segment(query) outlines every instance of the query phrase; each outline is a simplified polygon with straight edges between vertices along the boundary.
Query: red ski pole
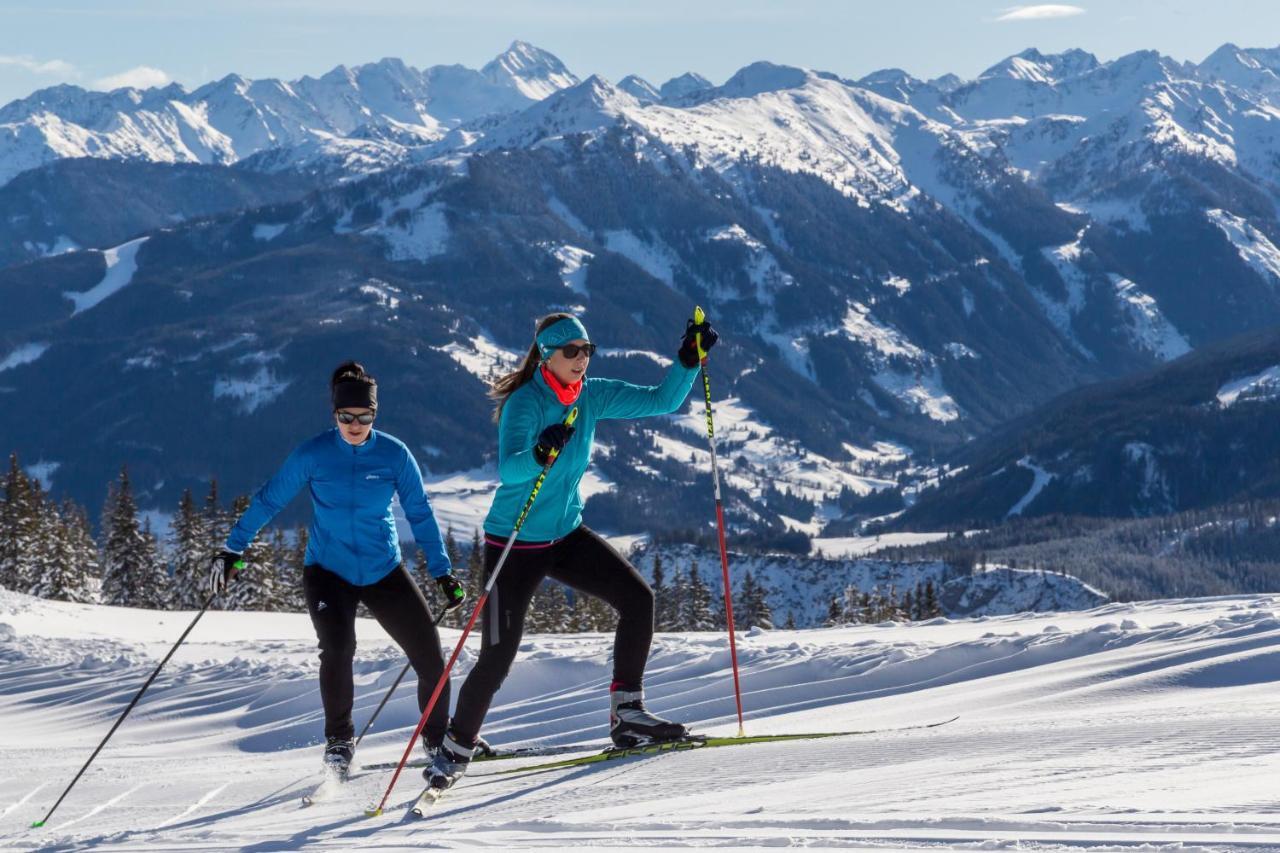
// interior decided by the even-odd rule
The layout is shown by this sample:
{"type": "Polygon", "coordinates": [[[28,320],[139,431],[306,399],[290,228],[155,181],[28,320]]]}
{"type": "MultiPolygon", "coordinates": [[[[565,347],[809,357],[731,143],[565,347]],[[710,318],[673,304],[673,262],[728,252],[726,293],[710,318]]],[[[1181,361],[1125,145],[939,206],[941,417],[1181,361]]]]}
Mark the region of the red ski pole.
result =
{"type": "MultiPolygon", "coordinates": [[[[392,790],[448,680],[452,669],[471,631],[483,610],[484,605],[509,554],[520,530],[551,468],[559,454],[559,450],[551,450],[547,461],[536,480],[503,550],[447,663],[439,678],[417,725],[396,768],[392,778],[379,803],[365,810],[368,817],[381,815],[392,790]]],[[[565,425],[572,426],[578,414],[578,410],[575,406],[568,414],[564,421],[565,425]]]]}
{"type": "MultiPolygon", "coordinates": [[[[710,386],[707,368],[708,356],[701,344],[701,333],[694,336],[700,361],[706,408],[706,422],[714,489],[714,494],[726,613],[737,714],[739,724],[738,737],[745,736],[738,664],[736,653],[736,643],[732,601],[732,587],[730,578],[725,535],[725,525],[714,437],[714,426],[710,386]]],[[[699,325],[706,320],[702,307],[695,307],[694,322],[699,325]]]]}

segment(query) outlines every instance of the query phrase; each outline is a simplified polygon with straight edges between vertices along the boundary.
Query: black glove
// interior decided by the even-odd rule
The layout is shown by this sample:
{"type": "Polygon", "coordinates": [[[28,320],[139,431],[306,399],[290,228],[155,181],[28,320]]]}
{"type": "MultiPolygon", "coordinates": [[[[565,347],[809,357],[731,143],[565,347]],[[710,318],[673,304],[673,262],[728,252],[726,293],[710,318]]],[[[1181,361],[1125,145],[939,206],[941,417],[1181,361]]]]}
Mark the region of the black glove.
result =
{"type": "Polygon", "coordinates": [[[534,455],[539,464],[545,466],[550,461],[552,451],[561,451],[574,432],[574,427],[561,423],[555,423],[545,428],[540,434],[534,449],[534,455]]]}
{"type": "Polygon", "coordinates": [[[467,597],[466,592],[462,585],[452,573],[434,579],[440,588],[446,603],[442,614],[450,613],[462,606],[467,597]]]}
{"type": "Polygon", "coordinates": [[[224,550],[212,558],[208,577],[207,590],[210,595],[223,593],[227,586],[245,566],[242,555],[224,550]]]}
{"type": "Polygon", "coordinates": [[[700,362],[697,343],[697,336],[701,334],[701,344],[703,352],[708,352],[718,340],[718,334],[707,321],[697,324],[691,318],[688,322],[678,354],[679,359],[686,368],[693,368],[698,366],[700,362]]]}

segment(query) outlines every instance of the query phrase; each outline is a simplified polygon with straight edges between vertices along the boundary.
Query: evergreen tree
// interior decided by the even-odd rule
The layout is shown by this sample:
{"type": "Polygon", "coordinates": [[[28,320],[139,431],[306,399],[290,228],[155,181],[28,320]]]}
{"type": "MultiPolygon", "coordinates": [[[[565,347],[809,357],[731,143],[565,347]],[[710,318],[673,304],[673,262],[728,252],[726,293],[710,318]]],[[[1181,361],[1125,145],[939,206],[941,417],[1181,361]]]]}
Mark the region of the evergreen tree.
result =
{"type": "Polygon", "coordinates": [[[295,570],[293,559],[293,549],[283,528],[275,527],[272,531],[268,541],[268,550],[273,579],[269,609],[276,612],[287,612],[292,610],[292,590],[296,587],[301,588],[301,577],[295,570]]]}
{"type": "Polygon", "coordinates": [[[660,554],[655,552],[653,562],[653,579],[652,586],[655,602],[655,631],[669,631],[673,630],[675,600],[667,584],[664,565],[660,554]]]}
{"type": "Polygon", "coordinates": [[[26,591],[34,570],[34,550],[39,532],[39,516],[34,501],[33,484],[20,467],[16,452],[10,455],[10,465],[4,481],[3,494],[4,500],[0,507],[0,585],[12,590],[26,591]]]}
{"type": "Polygon", "coordinates": [[[796,630],[797,627],[794,612],[788,610],[788,614],[783,626],[784,630],[796,630]]]}
{"type": "Polygon", "coordinates": [[[712,596],[710,590],[702,580],[695,560],[691,564],[688,576],[687,592],[683,602],[684,606],[683,620],[686,626],[683,630],[692,631],[712,631],[716,629],[715,618],[711,608],[712,596]]]}
{"type": "Polygon", "coordinates": [[[309,535],[307,527],[300,526],[295,529],[292,545],[285,550],[277,579],[277,593],[283,609],[289,612],[307,612],[303,580],[309,535]]]}
{"type": "Polygon", "coordinates": [[[92,600],[93,590],[87,566],[82,562],[75,505],[68,501],[59,509],[50,503],[45,506],[40,518],[41,546],[37,571],[28,590],[31,594],[45,598],[84,603],[92,600]]]}
{"type": "Polygon", "coordinates": [[[531,604],[526,621],[527,626],[531,619],[536,627],[528,629],[532,632],[549,633],[565,633],[570,627],[570,615],[569,606],[564,586],[558,582],[546,578],[540,585],[531,604]]]}
{"type": "Polygon", "coordinates": [[[141,541],[136,568],[138,575],[132,606],[158,610],[169,609],[172,600],[168,568],[161,554],[157,538],[153,533],[149,518],[144,523],[141,533],[141,541]]]}
{"type": "Polygon", "coordinates": [[[942,616],[942,609],[938,600],[935,587],[931,578],[925,583],[923,596],[922,615],[922,619],[932,619],[942,616]]]}
{"type": "Polygon", "coordinates": [[[669,610],[670,618],[669,631],[682,632],[691,630],[686,620],[686,603],[689,591],[688,579],[685,573],[676,571],[671,586],[671,596],[672,602],[669,610]]]}
{"type": "Polygon", "coordinates": [[[154,558],[149,562],[147,544],[140,526],[126,466],[121,468],[118,483],[109,488],[103,522],[106,531],[103,564],[102,599],[104,604],[120,606],[144,606],[139,603],[148,595],[142,590],[154,571],[154,558]],[[108,508],[111,515],[105,515],[108,508]]]}
{"type": "Polygon", "coordinates": [[[736,613],[740,611],[741,616],[736,619],[742,627],[757,626],[768,629],[773,629],[772,613],[767,600],[767,593],[763,586],[756,581],[749,569],[745,575],[735,608],[736,613]]]}
{"type": "Polygon", "coordinates": [[[205,525],[205,517],[197,510],[190,489],[184,489],[173,524],[174,534],[173,566],[173,603],[176,609],[197,610],[202,606],[207,594],[208,571],[213,554],[209,547],[209,537],[205,525]]]}
{"type": "Polygon", "coordinates": [[[826,618],[824,622],[824,626],[829,627],[836,627],[844,622],[844,616],[846,609],[843,604],[844,598],[848,594],[846,589],[844,596],[833,596],[830,601],[828,606],[826,618]]]}

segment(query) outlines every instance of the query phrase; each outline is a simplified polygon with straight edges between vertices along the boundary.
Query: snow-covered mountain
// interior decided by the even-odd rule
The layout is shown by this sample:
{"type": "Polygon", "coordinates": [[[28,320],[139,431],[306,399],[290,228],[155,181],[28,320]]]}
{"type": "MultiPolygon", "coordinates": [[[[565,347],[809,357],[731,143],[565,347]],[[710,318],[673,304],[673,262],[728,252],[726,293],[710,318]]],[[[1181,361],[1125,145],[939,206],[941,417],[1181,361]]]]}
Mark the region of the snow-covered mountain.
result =
{"type": "MultiPolygon", "coordinates": [[[[791,620],[800,628],[821,626],[828,615],[828,606],[833,599],[841,599],[850,587],[859,592],[893,595],[900,600],[904,594],[933,583],[943,615],[950,618],[1009,615],[1015,613],[1084,610],[1104,604],[1109,597],[1074,577],[991,565],[967,573],[941,562],[895,562],[872,556],[849,560],[810,558],[781,555],[753,555],[729,552],[729,561],[736,591],[748,572],[766,590],[776,626],[791,620]]],[[[673,572],[685,573],[696,563],[704,583],[722,595],[719,552],[690,545],[665,545],[645,547],[631,555],[634,563],[651,580],[654,557],[660,558],[670,582],[673,572]]]]}
{"type": "MultiPolygon", "coordinates": [[[[43,91],[0,109],[0,168],[24,174],[9,205],[23,236],[0,277],[0,293],[23,309],[0,322],[3,388],[47,401],[50,411],[89,407],[95,382],[67,384],[62,372],[87,358],[132,364],[120,393],[147,411],[169,392],[136,366],[165,364],[193,413],[252,375],[273,391],[254,405],[280,408],[278,443],[302,428],[304,372],[340,341],[358,341],[394,370],[461,370],[458,405],[412,423],[438,474],[485,469],[484,400],[469,401],[501,355],[523,349],[528,315],[572,306],[618,344],[599,366],[646,380],[670,353],[669,337],[695,302],[707,305],[727,333],[717,391],[751,426],[725,455],[733,459],[731,517],[813,537],[855,496],[891,483],[898,470],[976,436],[1069,388],[1151,367],[1242,331],[1280,322],[1280,196],[1268,51],[1221,49],[1198,67],[1145,51],[1104,63],[1081,51],[1019,53],[972,80],[918,80],[893,69],[852,82],[822,71],[755,62],[717,86],[691,73],[655,88],[633,77],[622,87],[594,75],[580,81],[550,54],[519,42],[479,72],[450,65],[418,71],[392,59],[288,83],[229,77],[188,93],[176,88],[91,94],[68,86],[43,91]],[[72,206],[85,181],[31,168],[56,157],[85,155],[162,163],[233,163],[251,185],[262,174],[330,185],[308,199],[186,221],[226,206],[152,205],[115,228],[89,229],[71,217],[45,216],[50,185],[72,206]],[[78,299],[108,277],[107,254],[144,234],[131,283],[90,311],[73,314],[78,299]],[[222,329],[254,335],[253,355],[210,348],[174,328],[222,329]]],[[[643,490],[685,472],[698,447],[683,425],[637,426],[598,459],[603,485],[592,503],[614,533],[636,524],[679,525],[677,508],[644,503],[643,490]]],[[[95,425],[59,419],[58,437],[0,434],[28,457],[62,459],[95,425]]],[[[166,448],[205,429],[176,411],[145,427],[145,447],[166,448]]],[[[60,473],[88,494],[110,478],[65,461],[60,473]]],[[[238,484],[254,482],[281,446],[255,462],[237,457],[238,484]]],[[[207,457],[180,476],[155,476],[161,491],[218,468],[207,457]]],[[[295,196],[256,188],[247,195],[285,203],[295,196]]],[[[147,180],[124,169],[113,186],[147,180]]]]}

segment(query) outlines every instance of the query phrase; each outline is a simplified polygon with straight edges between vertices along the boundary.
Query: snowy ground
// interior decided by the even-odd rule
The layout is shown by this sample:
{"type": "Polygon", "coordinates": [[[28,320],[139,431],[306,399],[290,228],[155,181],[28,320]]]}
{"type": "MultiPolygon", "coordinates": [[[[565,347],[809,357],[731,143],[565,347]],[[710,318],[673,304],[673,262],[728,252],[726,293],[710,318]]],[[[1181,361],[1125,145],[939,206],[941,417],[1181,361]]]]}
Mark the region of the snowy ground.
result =
{"type": "MultiPolygon", "coordinates": [[[[425,823],[405,819],[405,804],[418,792],[414,776],[402,779],[383,818],[365,818],[361,810],[390,780],[384,771],[358,776],[336,797],[303,810],[298,797],[314,778],[320,722],[310,628],[305,616],[210,613],[44,830],[27,828],[46,811],[191,615],[56,604],[0,591],[0,848],[7,850],[234,850],[466,848],[648,849],[806,847],[824,849],[1280,849],[1280,619],[1280,595],[1113,605],[1086,612],[741,635],[747,733],[869,729],[961,718],[942,728],[707,750],[538,774],[495,774],[505,763],[479,765],[425,823]]],[[[604,737],[608,640],[585,635],[529,638],[492,713],[486,734],[496,744],[580,742],[604,737]]],[[[713,635],[659,635],[652,657],[649,687],[653,707],[721,735],[735,732],[725,638],[713,635]]],[[[360,623],[356,719],[361,726],[402,663],[375,625],[360,623]]],[[[417,713],[407,684],[396,695],[357,760],[379,761],[397,757],[417,713]]]]}

